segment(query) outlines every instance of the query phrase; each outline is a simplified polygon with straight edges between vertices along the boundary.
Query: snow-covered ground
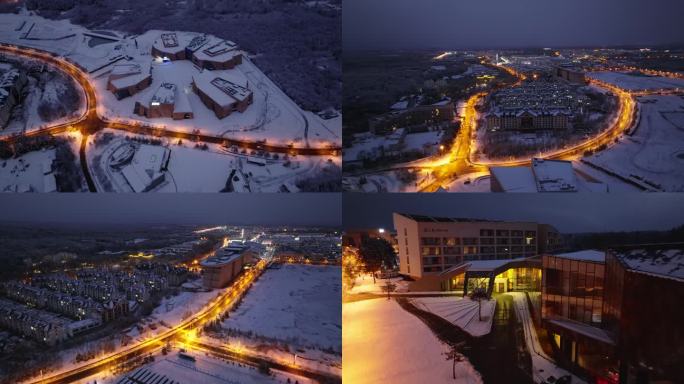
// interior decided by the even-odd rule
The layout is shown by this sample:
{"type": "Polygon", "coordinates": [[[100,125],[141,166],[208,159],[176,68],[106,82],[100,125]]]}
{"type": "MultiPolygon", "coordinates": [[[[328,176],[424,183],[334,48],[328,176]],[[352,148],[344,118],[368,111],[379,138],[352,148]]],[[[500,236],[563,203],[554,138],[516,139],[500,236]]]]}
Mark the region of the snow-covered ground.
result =
{"type": "Polygon", "coordinates": [[[490,182],[491,184],[491,178],[488,172],[479,172],[462,176],[456,179],[450,184],[444,187],[449,192],[491,192],[490,182]]]}
{"type": "Polygon", "coordinates": [[[421,151],[426,157],[435,154],[439,149],[439,145],[443,132],[441,131],[427,131],[429,132],[409,133],[402,138],[394,132],[384,136],[378,135],[374,135],[369,132],[356,135],[352,146],[343,149],[343,157],[345,161],[355,161],[367,158],[374,158],[379,157],[382,152],[395,151],[421,151]]]}
{"type": "Polygon", "coordinates": [[[684,79],[680,79],[643,75],[637,75],[619,72],[589,72],[587,75],[598,80],[613,84],[623,89],[636,91],[641,90],[652,90],[684,88],[684,79]]]}
{"type": "MultiPolygon", "coordinates": [[[[275,159],[266,160],[266,165],[258,165],[248,161],[248,155],[232,152],[219,145],[207,144],[208,150],[195,148],[195,142],[184,141],[182,145],[167,139],[160,139],[163,145],[171,151],[169,163],[164,182],[152,191],[159,192],[219,192],[225,188],[229,175],[235,170],[244,182],[234,184],[236,192],[278,192],[284,184],[290,192],[297,192],[296,180],[316,176],[327,166],[331,164],[328,160],[336,160],[332,164],[339,166],[339,159],[322,156],[301,156],[287,157],[280,155],[275,159]]],[[[106,129],[90,137],[87,149],[87,158],[94,176],[103,175],[95,178],[99,190],[106,191],[131,192],[131,188],[126,182],[121,173],[109,167],[109,156],[125,142],[123,137],[132,135],[106,129]],[[97,139],[108,132],[116,137],[108,143],[98,147],[94,144],[97,139]],[[104,181],[108,180],[111,185],[104,181]]]]}
{"type": "MultiPolygon", "coordinates": [[[[15,106],[12,113],[13,117],[4,129],[0,129],[0,136],[10,136],[40,129],[50,125],[57,125],[71,121],[80,116],[85,112],[85,94],[80,86],[67,77],[67,80],[72,82],[77,92],[81,93],[81,102],[78,110],[73,111],[65,116],[60,118],[49,119],[45,121],[39,116],[38,111],[39,105],[43,102],[49,104],[60,104],[59,98],[64,94],[67,84],[62,81],[43,80],[42,88],[38,85],[38,81],[33,77],[28,77],[28,82],[25,89],[26,95],[22,104],[15,106]]],[[[27,63],[31,63],[30,61],[22,60],[27,63]]]]}
{"type": "Polygon", "coordinates": [[[241,364],[223,361],[213,357],[208,357],[203,354],[191,352],[185,352],[195,358],[194,362],[180,358],[175,351],[166,356],[158,354],[156,361],[124,374],[113,376],[107,372],[79,380],[74,384],[91,384],[95,382],[103,384],[113,384],[118,383],[125,378],[139,378],[145,374],[150,375],[156,375],[162,383],[164,378],[180,383],[227,384],[239,383],[244,384],[283,383],[289,382],[294,383],[296,379],[299,383],[314,383],[309,379],[278,371],[273,371],[272,377],[261,373],[256,368],[241,364]]]}
{"type": "Polygon", "coordinates": [[[417,150],[424,151],[426,155],[434,154],[439,148],[439,144],[443,133],[440,131],[428,131],[430,132],[409,133],[404,139],[406,150],[417,150]]]}
{"type": "Polygon", "coordinates": [[[387,281],[388,281],[395,286],[394,292],[408,292],[408,282],[401,278],[383,279],[376,279],[376,283],[373,283],[373,277],[368,275],[363,275],[356,278],[353,288],[349,292],[353,294],[367,293],[382,294],[386,294],[384,287],[387,281]]]}
{"type": "Polygon", "coordinates": [[[49,149],[40,151],[30,152],[19,157],[5,160],[0,160],[0,191],[5,192],[44,192],[54,181],[54,175],[51,173],[47,175],[44,174],[44,164],[51,166],[55,157],[55,149],[49,149]],[[52,177],[52,181],[48,180],[52,177]]]}
{"type": "MultiPolygon", "coordinates": [[[[158,333],[157,331],[166,331],[165,327],[173,327],[181,323],[188,314],[193,314],[198,312],[210,301],[218,296],[218,290],[213,290],[206,292],[180,292],[179,295],[162,299],[160,304],[147,319],[147,324],[163,322],[166,326],[161,326],[159,330],[153,330],[148,327],[144,328],[142,336],[135,327],[127,334],[132,337],[151,336],[151,332],[158,333]]],[[[200,280],[196,283],[201,285],[200,280]]]]}
{"type": "Polygon", "coordinates": [[[623,136],[618,143],[607,149],[585,159],[585,160],[642,184],[651,187],[669,192],[684,191],[684,125],[681,120],[684,115],[684,99],[679,96],[650,96],[639,98],[641,119],[635,133],[631,136],[623,136]]]}
{"type": "Polygon", "coordinates": [[[328,348],[341,352],[341,268],[334,266],[317,266],[286,264],[278,269],[269,269],[263,274],[250,290],[239,306],[222,324],[224,328],[231,328],[243,331],[251,331],[255,334],[284,341],[294,346],[328,348]]]}
{"type": "Polygon", "coordinates": [[[431,297],[423,298],[411,299],[411,302],[419,308],[432,313],[443,318],[473,336],[478,337],[488,334],[491,330],[492,323],[496,304],[496,300],[483,301],[481,305],[481,321],[478,313],[479,307],[478,303],[468,298],[458,297],[431,297]]]}
{"type": "Polygon", "coordinates": [[[444,344],[418,319],[401,308],[394,300],[372,299],[343,304],[343,381],[356,384],[377,383],[411,384],[416,383],[482,383],[481,378],[466,359],[456,364],[456,380],[452,376],[452,361],[447,360],[445,354],[450,348],[444,344]]]}
{"type": "MultiPolygon", "coordinates": [[[[522,322],[525,336],[525,340],[532,359],[533,378],[536,383],[541,383],[551,376],[558,378],[571,373],[556,365],[554,361],[546,355],[541,346],[530,313],[524,292],[508,292],[507,294],[513,296],[515,310],[518,318],[522,322]]],[[[573,375],[572,375],[572,383],[581,384],[585,384],[584,381],[573,375]]]]}

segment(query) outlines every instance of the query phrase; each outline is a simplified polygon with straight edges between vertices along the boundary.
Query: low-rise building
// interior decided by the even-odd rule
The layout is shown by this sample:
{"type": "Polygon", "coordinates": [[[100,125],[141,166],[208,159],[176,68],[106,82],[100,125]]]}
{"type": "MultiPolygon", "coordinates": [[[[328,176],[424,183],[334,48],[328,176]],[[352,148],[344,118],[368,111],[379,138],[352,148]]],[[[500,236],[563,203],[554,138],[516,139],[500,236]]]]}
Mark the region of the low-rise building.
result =
{"type": "Polygon", "coordinates": [[[190,119],[194,116],[187,94],[173,83],[163,83],[152,93],[148,93],[135,103],[134,112],[139,115],[149,118],[171,118],[175,120],[190,119]]]}
{"type": "Polygon", "coordinates": [[[107,85],[107,89],[113,93],[119,100],[133,95],[150,86],[152,81],[149,63],[125,63],[114,65],[109,75],[107,85]]]}
{"type": "Polygon", "coordinates": [[[488,114],[486,118],[487,124],[487,128],[492,131],[501,130],[530,131],[543,130],[567,130],[569,126],[569,118],[571,115],[570,111],[554,109],[553,110],[524,108],[526,109],[501,111],[503,110],[498,110],[488,114]]]}
{"type": "Polygon", "coordinates": [[[216,116],[220,119],[225,117],[236,111],[240,112],[244,112],[253,101],[253,94],[246,80],[230,79],[219,77],[209,72],[203,72],[193,77],[193,89],[205,105],[214,112],[216,116]]]}
{"type": "Polygon", "coordinates": [[[242,54],[237,50],[237,46],[234,42],[226,40],[218,40],[205,45],[202,49],[198,49],[193,52],[192,59],[193,63],[203,69],[212,70],[231,69],[242,63],[242,54]]]}
{"type": "Polygon", "coordinates": [[[210,70],[231,69],[242,63],[242,55],[238,48],[237,44],[231,41],[216,38],[205,34],[183,33],[163,33],[153,42],[151,55],[163,61],[190,60],[200,68],[210,70]]]}
{"type": "Polygon", "coordinates": [[[168,33],[162,33],[153,43],[151,53],[153,57],[169,60],[185,60],[187,57],[185,47],[194,38],[189,34],[180,34],[173,32],[168,33]]]}
{"type": "Polygon", "coordinates": [[[135,153],[127,164],[120,168],[121,172],[125,180],[134,192],[138,193],[149,191],[164,182],[166,171],[170,157],[170,150],[166,147],[154,145],[141,144],[137,146],[135,153]]]}

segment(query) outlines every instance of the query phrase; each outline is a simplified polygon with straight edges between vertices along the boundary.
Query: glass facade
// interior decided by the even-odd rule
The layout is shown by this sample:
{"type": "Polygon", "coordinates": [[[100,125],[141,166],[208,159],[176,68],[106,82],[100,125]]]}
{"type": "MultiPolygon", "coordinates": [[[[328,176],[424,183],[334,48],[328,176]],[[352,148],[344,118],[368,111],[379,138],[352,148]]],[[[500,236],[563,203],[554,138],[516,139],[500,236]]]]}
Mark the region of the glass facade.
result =
{"type": "Polygon", "coordinates": [[[541,269],[537,268],[511,268],[495,276],[495,281],[494,292],[501,293],[511,291],[541,291],[542,275],[541,269]]]}
{"type": "Polygon", "coordinates": [[[605,266],[601,263],[574,260],[545,255],[542,260],[544,282],[542,292],[542,318],[565,318],[592,325],[601,324],[603,301],[604,273],[605,266]]]}

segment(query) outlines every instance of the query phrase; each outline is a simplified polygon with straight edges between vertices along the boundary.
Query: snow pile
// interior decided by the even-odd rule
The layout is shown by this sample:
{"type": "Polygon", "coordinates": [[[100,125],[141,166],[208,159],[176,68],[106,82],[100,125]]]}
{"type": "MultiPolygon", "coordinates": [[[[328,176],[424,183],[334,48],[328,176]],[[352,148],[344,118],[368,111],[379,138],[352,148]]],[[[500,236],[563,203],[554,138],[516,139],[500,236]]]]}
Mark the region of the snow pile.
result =
{"type": "Polygon", "coordinates": [[[406,384],[413,383],[465,383],[469,384],[482,383],[481,377],[466,360],[456,364],[456,381],[452,376],[452,361],[447,360],[445,353],[449,351],[449,347],[443,344],[421,321],[402,309],[394,300],[372,299],[343,304],[343,382],[359,384],[382,383],[406,384]]]}

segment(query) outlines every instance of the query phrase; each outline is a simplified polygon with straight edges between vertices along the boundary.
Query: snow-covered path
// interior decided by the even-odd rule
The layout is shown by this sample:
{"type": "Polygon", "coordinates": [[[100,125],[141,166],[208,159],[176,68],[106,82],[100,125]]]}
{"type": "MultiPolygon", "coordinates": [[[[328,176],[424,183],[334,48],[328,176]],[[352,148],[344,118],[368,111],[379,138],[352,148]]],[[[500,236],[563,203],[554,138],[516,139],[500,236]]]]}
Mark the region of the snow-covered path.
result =
{"type": "Polygon", "coordinates": [[[540,344],[530,313],[524,292],[508,292],[513,298],[515,311],[518,318],[523,324],[525,339],[532,360],[533,378],[536,383],[541,383],[550,376],[558,378],[565,375],[572,375],[572,383],[586,384],[586,382],[555,364],[554,360],[545,354],[540,344]]]}

